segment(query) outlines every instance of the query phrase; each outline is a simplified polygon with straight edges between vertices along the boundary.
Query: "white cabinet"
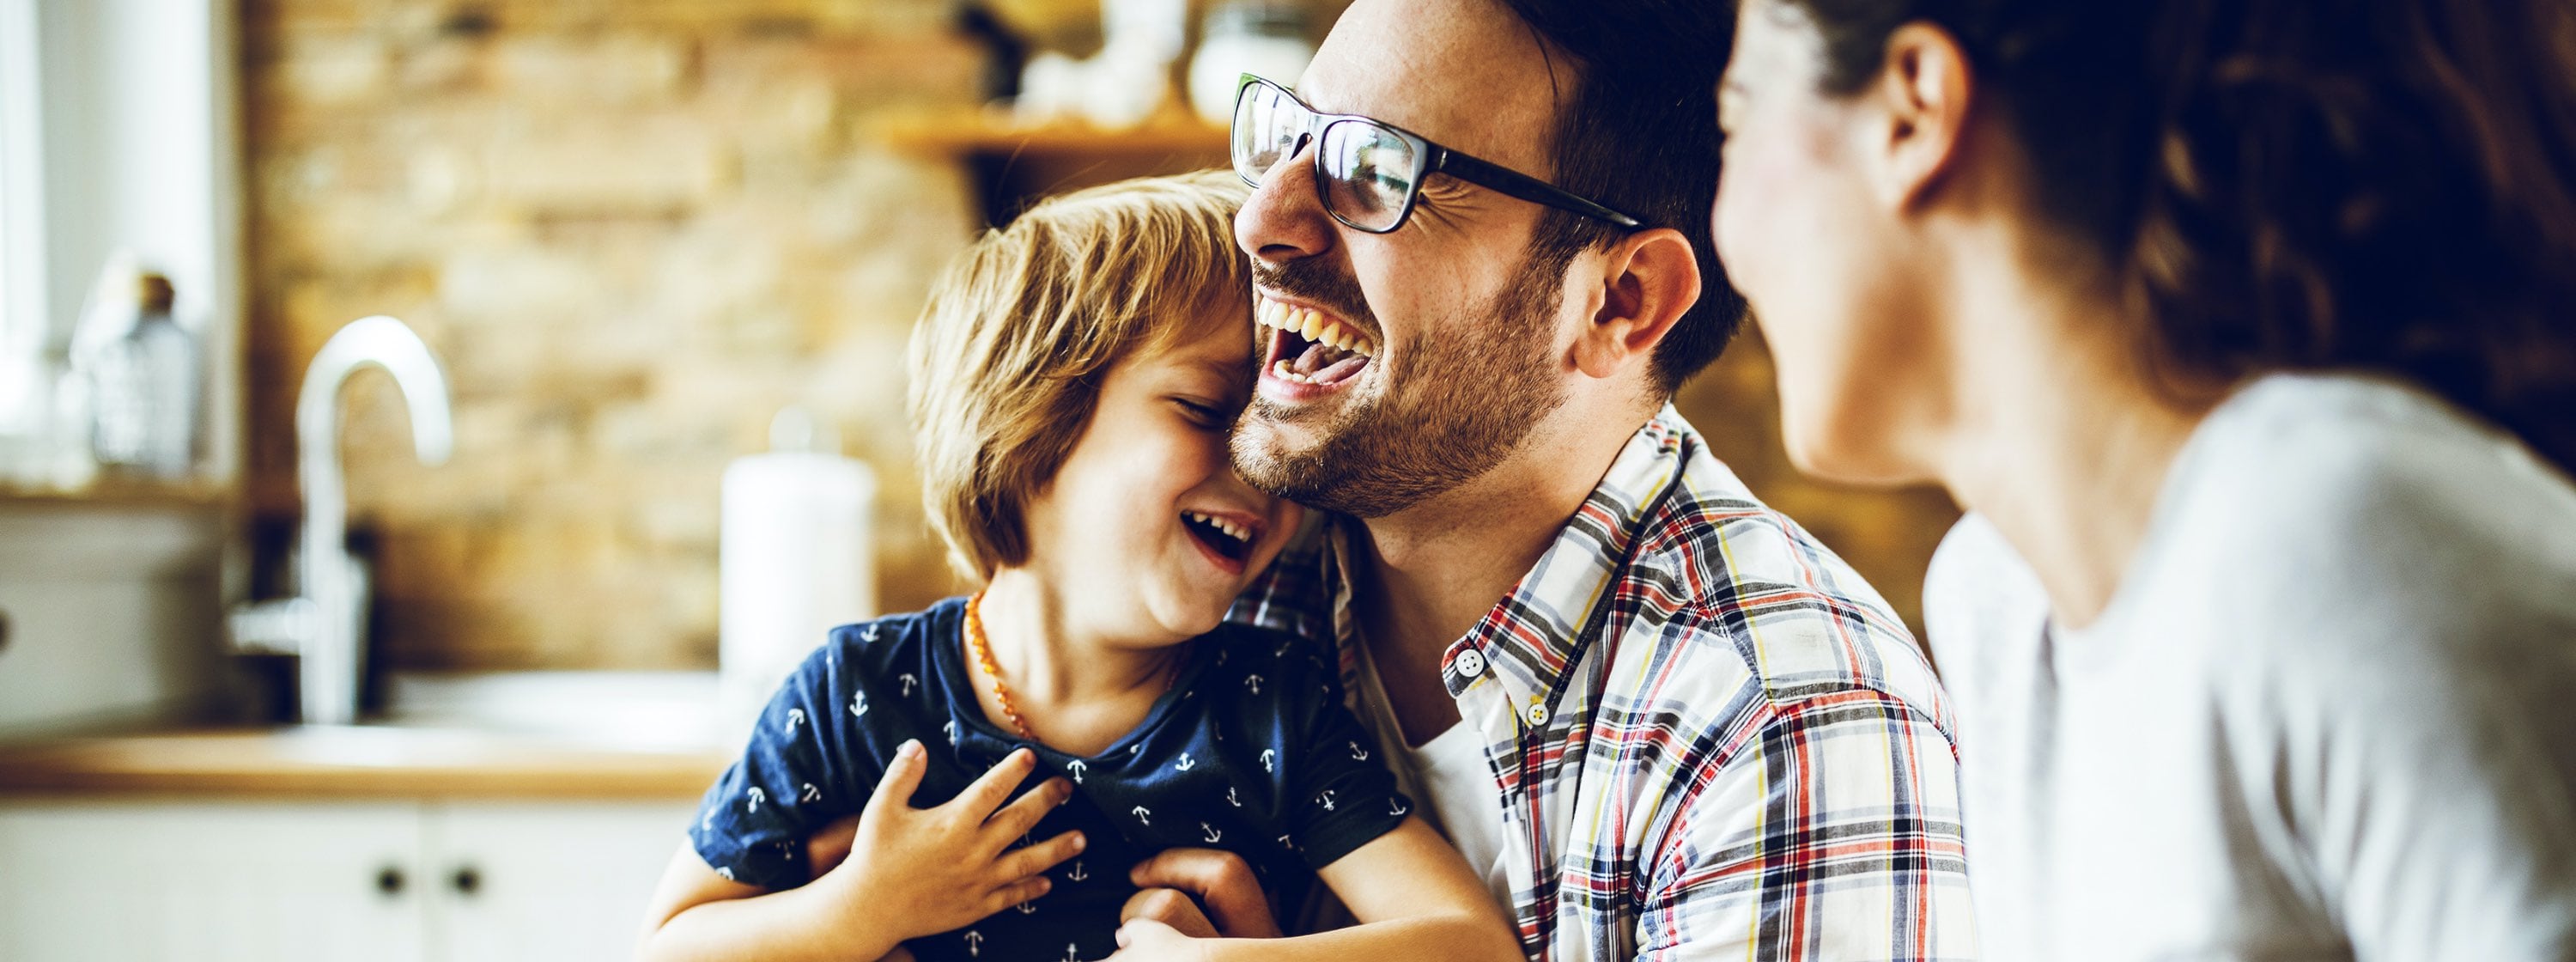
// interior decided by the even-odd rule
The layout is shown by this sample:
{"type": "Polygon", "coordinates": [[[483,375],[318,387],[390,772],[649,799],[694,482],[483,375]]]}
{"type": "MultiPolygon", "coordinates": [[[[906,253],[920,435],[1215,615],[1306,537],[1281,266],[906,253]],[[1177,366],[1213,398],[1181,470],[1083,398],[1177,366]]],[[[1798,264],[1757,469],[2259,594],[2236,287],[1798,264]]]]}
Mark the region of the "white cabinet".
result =
{"type": "Polygon", "coordinates": [[[693,814],[688,803],[370,803],[62,802],[0,805],[0,959],[22,962],[116,959],[138,962],[337,962],[504,962],[515,959],[618,959],[629,955],[649,893],[693,814]]]}
{"type": "Polygon", "coordinates": [[[297,962],[353,959],[422,962],[424,915],[410,878],[422,858],[418,804],[250,805],[109,803],[0,808],[0,958],[21,962],[118,959],[139,962],[297,962]]]}
{"type": "Polygon", "coordinates": [[[427,825],[438,897],[430,901],[434,958],[453,961],[619,959],[631,956],[651,893],[694,817],[694,803],[655,802],[623,805],[503,804],[445,805],[431,808],[427,825]]]}

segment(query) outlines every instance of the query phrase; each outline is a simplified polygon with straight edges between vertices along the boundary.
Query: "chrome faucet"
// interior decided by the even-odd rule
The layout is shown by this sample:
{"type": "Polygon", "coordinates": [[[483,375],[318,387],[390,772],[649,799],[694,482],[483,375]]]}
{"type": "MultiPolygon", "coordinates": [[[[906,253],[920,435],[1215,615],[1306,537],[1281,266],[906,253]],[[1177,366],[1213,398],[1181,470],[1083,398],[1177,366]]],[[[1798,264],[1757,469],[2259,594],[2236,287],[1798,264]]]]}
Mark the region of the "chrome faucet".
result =
{"type": "Polygon", "coordinates": [[[366,649],[364,628],[370,592],[368,571],[346,551],[346,498],[338,448],[338,394],[350,375],[366,365],[378,365],[393,377],[410,412],[416,456],[425,465],[443,464],[453,448],[447,380],[424,342],[400,320],[378,314],[352,322],[327,341],[312,361],[297,400],[298,477],[305,510],[296,558],[298,597],[242,606],[230,618],[235,646],[241,650],[298,655],[299,707],[304,723],[330,725],[355,723],[366,649]]]}

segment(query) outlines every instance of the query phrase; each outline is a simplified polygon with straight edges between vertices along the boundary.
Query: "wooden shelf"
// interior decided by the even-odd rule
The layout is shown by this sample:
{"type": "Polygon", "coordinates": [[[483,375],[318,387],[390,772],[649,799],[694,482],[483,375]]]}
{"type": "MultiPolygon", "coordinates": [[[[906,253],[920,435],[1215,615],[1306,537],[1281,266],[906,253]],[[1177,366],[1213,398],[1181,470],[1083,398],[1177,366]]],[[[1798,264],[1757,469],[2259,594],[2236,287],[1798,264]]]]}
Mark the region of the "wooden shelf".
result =
{"type": "Polygon", "coordinates": [[[1035,127],[1018,126],[983,112],[958,112],[907,117],[889,121],[880,128],[881,137],[900,149],[960,156],[975,155],[1129,156],[1146,155],[1199,155],[1213,163],[1222,159],[1228,147],[1228,128],[1206,123],[1190,115],[1164,116],[1132,129],[1108,129],[1070,121],[1035,127]]]}
{"type": "Polygon", "coordinates": [[[0,506],[128,508],[231,508],[242,502],[241,493],[235,488],[209,481],[166,483],[104,477],[87,486],[74,490],[22,489],[0,484],[0,506]]]}

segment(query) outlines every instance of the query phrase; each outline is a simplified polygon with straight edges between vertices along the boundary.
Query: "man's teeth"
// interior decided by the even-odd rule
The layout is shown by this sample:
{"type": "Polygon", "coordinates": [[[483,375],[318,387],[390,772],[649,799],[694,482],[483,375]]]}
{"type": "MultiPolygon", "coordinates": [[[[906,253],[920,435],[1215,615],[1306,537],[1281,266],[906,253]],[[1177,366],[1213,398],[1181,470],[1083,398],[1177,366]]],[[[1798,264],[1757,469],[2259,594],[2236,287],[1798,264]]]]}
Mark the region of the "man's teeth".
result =
{"type": "Polygon", "coordinates": [[[1263,325],[1295,333],[1309,341],[1320,343],[1366,357],[1374,357],[1375,343],[1365,335],[1317,311],[1293,306],[1265,298],[1258,301],[1255,318],[1263,325]]]}
{"type": "Polygon", "coordinates": [[[1184,512],[1184,517],[1210,526],[1240,542],[1249,542],[1251,538],[1249,530],[1243,526],[1222,518],[1195,512],[1184,512]]]}

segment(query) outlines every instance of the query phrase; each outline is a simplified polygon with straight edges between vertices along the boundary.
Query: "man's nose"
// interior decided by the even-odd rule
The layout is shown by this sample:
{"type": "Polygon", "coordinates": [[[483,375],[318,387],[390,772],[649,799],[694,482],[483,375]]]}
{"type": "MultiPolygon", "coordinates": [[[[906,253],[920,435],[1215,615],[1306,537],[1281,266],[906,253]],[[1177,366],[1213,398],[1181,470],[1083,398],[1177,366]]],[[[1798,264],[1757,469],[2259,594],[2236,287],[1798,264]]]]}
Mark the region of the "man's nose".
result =
{"type": "Polygon", "coordinates": [[[1329,251],[1335,235],[1333,222],[1322,206],[1314,175],[1315,164],[1306,151],[1314,149],[1314,139],[1304,138],[1293,152],[1266,173],[1235,218],[1235,231],[1239,248],[1257,260],[1275,265],[1329,251]]]}

